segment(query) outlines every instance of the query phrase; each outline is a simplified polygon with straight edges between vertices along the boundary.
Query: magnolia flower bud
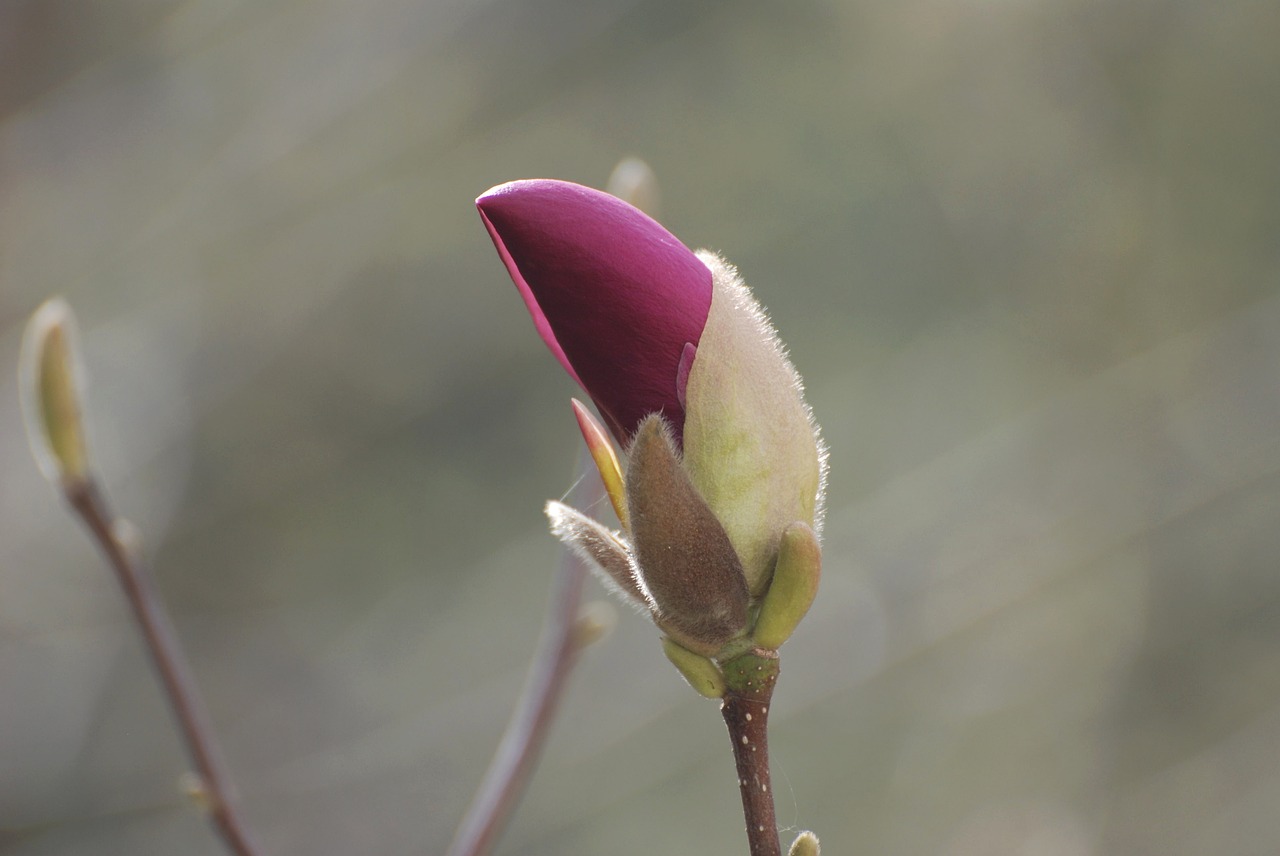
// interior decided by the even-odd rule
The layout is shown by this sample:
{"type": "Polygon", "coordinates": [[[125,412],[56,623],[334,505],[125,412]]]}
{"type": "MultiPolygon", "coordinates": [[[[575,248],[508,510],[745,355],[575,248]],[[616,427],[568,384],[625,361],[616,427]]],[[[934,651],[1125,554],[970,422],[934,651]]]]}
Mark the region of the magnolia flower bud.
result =
{"type": "Polygon", "coordinates": [[[624,472],[605,432],[576,401],[575,413],[623,529],[616,532],[557,502],[547,505],[554,533],[593,563],[599,576],[629,600],[646,609],[661,630],[693,656],[727,658],[752,646],[774,649],[790,635],[816,591],[826,452],[803,396],[800,380],[763,312],[731,266],[712,253],[691,251],[653,219],[614,196],[563,181],[529,180],[497,186],[476,200],[482,218],[546,345],[597,406],[608,430],[629,454],[624,472]],[[777,592],[770,594],[776,565],[781,575],[777,592]]]}

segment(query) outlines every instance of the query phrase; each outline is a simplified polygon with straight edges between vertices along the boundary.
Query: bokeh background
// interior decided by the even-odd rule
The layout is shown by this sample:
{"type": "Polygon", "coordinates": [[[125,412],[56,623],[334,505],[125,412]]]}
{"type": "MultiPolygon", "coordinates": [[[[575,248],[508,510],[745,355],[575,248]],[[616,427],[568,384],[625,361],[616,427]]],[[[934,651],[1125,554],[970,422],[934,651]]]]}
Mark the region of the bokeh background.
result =
{"type": "MultiPolygon", "coordinates": [[[[788,341],[832,450],[825,583],[813,613],[787,648],[772,724],[780,823],[818,831],[831,855],[1258,856],[1280,852],[1280,4],[1257,2],[1030,0],[739,0],[384,0],[309,2],[1,0],[0,5],[0,853],[24,856],[222,852],[176,786],[184,758],[113,581],[29,459],[15,383],[21,325],[46,295],[64,294],[81,317],[96,454],[116,505],[140,527],[210,703],[249,813],[272,854],[441,853],[480,778],[522,682],[559,557],[539,506],[570,488],[579,438],[566,401],[575,390],[537,338],[472,208],[473,197],[502,180],[546,175],[602,186],[618,158],[640,154],[660,177],[662,220],[690,245],[715,247],[738,264],[788,341]]],[[[737,789],[718,711],[680,683],[646,622],[622,610],[614,634],[584,655],[538,773],[499,854],[745,853],[737,789]]]]}

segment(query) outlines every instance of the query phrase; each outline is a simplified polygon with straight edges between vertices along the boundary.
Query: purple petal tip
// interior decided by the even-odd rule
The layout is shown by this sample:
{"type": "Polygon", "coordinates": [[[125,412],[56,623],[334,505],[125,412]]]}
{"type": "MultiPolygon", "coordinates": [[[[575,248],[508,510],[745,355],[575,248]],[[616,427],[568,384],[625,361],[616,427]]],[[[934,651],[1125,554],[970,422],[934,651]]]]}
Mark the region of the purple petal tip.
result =
{"type": "Polygon", "coordinates": [[[573,183],[548,179],[531,179],[498,184],[476,199],[478,210],[544,341],[563,365],[596,402],[616,436],[625,443],[646,414],[661,411],[680,434],[684,417],[679,384],[686,344],[699,341],[711,302],[711,274],[707,267],[665,228],[637,209],[611,195],[573,183]]]}

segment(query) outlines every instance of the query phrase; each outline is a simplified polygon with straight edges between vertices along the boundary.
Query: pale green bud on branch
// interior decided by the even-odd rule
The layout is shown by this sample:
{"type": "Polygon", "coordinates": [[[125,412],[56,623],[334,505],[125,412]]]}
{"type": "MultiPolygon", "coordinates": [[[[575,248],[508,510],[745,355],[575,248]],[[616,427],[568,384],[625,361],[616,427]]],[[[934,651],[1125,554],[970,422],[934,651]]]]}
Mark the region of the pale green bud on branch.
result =
{"type": "Polygon", "coordinates": [[[28,324],[24,336],[20,372],[21,396],[32,451],[46,477],[65,488],[85,484],[89,479],[89,456],[81,404],[82,399],[76,329],[73,315],[67,303],[60,298],[53,298],[41,305],[28,324]]]}

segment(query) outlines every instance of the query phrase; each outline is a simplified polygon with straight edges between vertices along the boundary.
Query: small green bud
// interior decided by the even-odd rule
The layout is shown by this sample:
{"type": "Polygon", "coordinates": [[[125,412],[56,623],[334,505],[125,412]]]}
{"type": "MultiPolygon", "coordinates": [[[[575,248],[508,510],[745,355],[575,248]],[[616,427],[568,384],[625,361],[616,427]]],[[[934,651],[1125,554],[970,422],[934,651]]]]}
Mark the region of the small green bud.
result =
{"type": "Polygon", "coordinates": [[[770,586],[764,597],[752,636],[757,645],[766,649],[776,650],[789,638],[812,604],[819,584],[821,565],[821,549],[813,529],[805,523],[798,521],[787,527],[782,534],[777,561],[770,586]]]}
{"type": "Polygon", "coordinates": [[[726,690],[725,679],[719,668],[712,660],[686,649],[668,637],[662,637],[663,652],[695,691],[707,698],[722,698],[726,690]]]}
{"type": "Polygon", "coordinates": [[[203,779],[193,771],[186,771],[179,776],[178,786],[183,795],[195,806],[203,812],[211,812],[214,805],[214,799],[203,779]]]}
{"type": "Polygon", "coordinates": [[[64,486],[86,483],[89,476],[89,457],[81,408],[81,387],[74,317],[68,304],[60,298],[53,298],[42,304],[32,317],[24,334],[21,368],[22,401],[32,451],[47,478],[64,486]]]}
{"type": "Polygon", "coordinates": [[[800,833],[792,844],[788,852],[788,856],[820,856],[820,844],[816,835],[810,831],[804,831],[800,833]]]}

